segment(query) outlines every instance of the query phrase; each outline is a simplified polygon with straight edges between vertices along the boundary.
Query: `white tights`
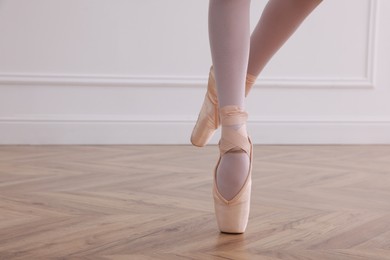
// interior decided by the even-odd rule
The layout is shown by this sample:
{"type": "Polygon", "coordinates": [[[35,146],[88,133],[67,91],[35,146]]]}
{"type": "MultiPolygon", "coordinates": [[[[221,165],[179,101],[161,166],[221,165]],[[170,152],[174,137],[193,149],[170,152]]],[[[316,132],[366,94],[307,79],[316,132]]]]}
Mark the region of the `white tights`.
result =
{"type": "MultiPolygon", "coordinates": [[[[272,57],[294,32],[304,20],[322,0],[269,0],[254,30],[250,36],[250,0],[209,0],[209,37],[212,61],[214,69],[219,106],[235,105],[245,109],[245,81],[247,72],[257,77],[272,57]]],[[[225,199],[229,200],[236,195],[244,183],[249,169],[249,157],[244,153],[226,153],[222,158],[217,171],[217,182],[218,190],[225,199]]],[[[222,136],[225,130],[222,126],[222,136]]]]}

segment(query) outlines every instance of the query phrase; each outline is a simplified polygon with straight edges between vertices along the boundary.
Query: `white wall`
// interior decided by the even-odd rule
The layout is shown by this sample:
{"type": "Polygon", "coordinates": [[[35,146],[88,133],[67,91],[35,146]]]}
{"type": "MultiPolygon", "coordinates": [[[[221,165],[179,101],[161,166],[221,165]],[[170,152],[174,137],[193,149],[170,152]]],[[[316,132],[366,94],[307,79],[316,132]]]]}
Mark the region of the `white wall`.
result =
{"type": "MultiPolygon", "coordinates": [[[[0,144],[108,144],[159,143],[187,144],[204,95],[208,73],[211,62],[207,28],[208,1],[98,0],[0,0],[0,144]]],[[[247,106],[249,114],[248,128],[255,143],[264,144],[390,143],[390,80],[389,76],[390,58],[390,31],[386,28],[389,23],[390,0],[324,0],[267,66],[250,95],[247,106]]],[[[252,0],[251,19],[253,29],[266,1],[252,0]]],[[[217,134],[211,143],[218,140],[217,134]]]]}

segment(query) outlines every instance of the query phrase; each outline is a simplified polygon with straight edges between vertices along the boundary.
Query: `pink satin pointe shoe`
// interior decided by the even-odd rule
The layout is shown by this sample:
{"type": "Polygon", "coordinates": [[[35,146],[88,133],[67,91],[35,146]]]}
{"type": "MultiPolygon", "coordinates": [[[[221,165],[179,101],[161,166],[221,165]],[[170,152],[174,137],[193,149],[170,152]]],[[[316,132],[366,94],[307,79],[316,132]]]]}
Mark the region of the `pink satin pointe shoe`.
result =
{"type": "MultiPolygon", "coordinates": [[[[191,143],[195,146],[202,147],[206,145],[220,125],[218,103],[216,84],[213,67],[211,65],[210,69],[207,90],[197,121],[193,129],[191,136],[191,143]]],[[[245,91],[245,95],[246,97],[249,93],[256,80],[255,76],[248,74],[247,73],[245,91]]]]}
{"type": "Polygon", "coordinates": [[[224,106],[220,110],[221,121],[222,125],[242,125],[237,131],[233,128],[224,129],[224,135],[219,142],[220,157],[215,167],[214,174],[214,178],[213,193],[215,212],[218,226],[221,232],[226,233],[244,233],[248,222],[250,208],[251,186],[252,158],[253,160],[253,146],[250,138],[246,133],[246,127],[247,113],[236,106],[224,106]],[[222,157],[226,152],[237,151],[245,152],[249,156],[250,162],[249,171],[246,180],[238,193],[230,200],[227,200],[219,193],[216,181],[217,179],[217,170],[222,157]]]}

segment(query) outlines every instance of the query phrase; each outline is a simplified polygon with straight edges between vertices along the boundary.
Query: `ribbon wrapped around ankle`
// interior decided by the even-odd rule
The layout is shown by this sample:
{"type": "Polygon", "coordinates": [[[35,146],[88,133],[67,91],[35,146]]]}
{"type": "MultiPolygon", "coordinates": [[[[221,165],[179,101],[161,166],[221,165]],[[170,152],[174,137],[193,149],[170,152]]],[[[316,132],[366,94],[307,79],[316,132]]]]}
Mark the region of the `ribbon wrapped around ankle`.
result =
{"type": "Polygon", "coordinates": [[[220,153],[222,155],[229,151],[235,151],[244,150],[249,156],[251,147],[246,130],[246,123],[248,116],[247,112],[243,110],[237,106],[226,106],[221,108],[220,107],[220,112],[221,124],[228,127],[223,130],[223,134],[219,143],[220,153]],[[235,128],[229,126],[242,125],[237,129],[233,129],[235,128]]]}
{"type": "Polygon", "coordinates": [[[221,125],[229,126],[230,125],[236,125],[245,124],[247,120],[248,116],[248,113],[237,106],[225,106],[221,108],[220,109],[220,113],[221,125]]]}

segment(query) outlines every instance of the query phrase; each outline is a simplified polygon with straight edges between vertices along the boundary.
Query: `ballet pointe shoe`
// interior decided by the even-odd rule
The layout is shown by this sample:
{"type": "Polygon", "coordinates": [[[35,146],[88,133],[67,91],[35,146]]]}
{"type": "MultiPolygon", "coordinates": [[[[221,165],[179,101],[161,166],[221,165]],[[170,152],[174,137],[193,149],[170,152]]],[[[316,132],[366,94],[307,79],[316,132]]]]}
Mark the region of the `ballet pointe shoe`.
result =
{"type": "Polygon", "coordinates": [[[211,66],[209,74],[208,84],[206,93],[204,99],[197,121],[192,132],[191,139],[191,143],[195,146],[201,147],[205,146],[218,128],[219,126],[218,103],[217,97],[216,82],[214,77],[214,73],[213,66],[211,66]]]}
{"type": "MultiPolygon", "coordinates": [[[[250,209],[251,185],[252,181],[251,178],[253,155],[253,146],[250,137],[242,135],[242,129],[235,130],[231,128],[225,131],[223,136],[219,142],[220,156],[214,171],[214,176],[213,195],[215,212],[218,226],[222,233],[228,233],[237,234],[244,233],[246,229],[248,221],[250,209]],[[219,193],[216,181],[217,179],[217,170],[223,155],[231,151],[243,151],[249,156],[250,160],[249,172],[245,181],[239,192],[230,200],[227,200],[219,193]]],[[[246,124],[247,113],[241,110],[236,106],[225,106],[220,109],[221,119],[222,125],[229,125],[246,124]]]]}
{"type": "MultiPolygon", "coordinates": [[[[213,66],[210,67],[209,76],[207,90],[204,99],[197,121],[193,129],[191,136],[191,143],[195,146],[202,147],[206,145],[220,125],[218,103],[216,83],[215,79],[213,66]]],[[[255,76],[247,74],[246,78],[245,95],[246,97],[250,91],[256,80],[255,76]]]]}

